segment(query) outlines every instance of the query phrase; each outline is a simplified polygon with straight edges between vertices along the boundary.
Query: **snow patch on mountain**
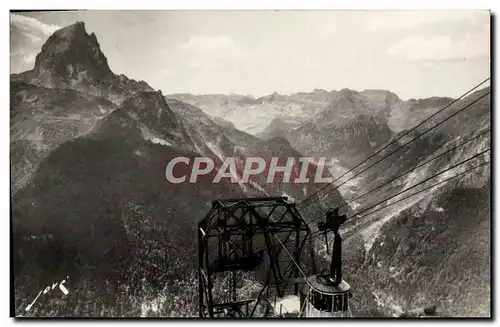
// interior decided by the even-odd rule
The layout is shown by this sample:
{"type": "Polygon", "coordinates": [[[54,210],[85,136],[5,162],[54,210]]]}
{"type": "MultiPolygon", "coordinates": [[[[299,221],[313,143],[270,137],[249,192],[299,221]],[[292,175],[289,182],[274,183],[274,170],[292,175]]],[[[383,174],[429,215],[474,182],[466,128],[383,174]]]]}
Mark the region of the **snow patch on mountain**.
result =
{"type": "Polygon", "coordinates": [[[166,146],[172,146],[172,143],[169,142],[163,139],[156,137],[154,137],[150,139],[151,142],[155,144],[158,144],[166,146]]]}
{"type": "Polygon", "coordinates": [[[174,145],[170,142],[164,139],[157,136],[153,133],[152,133],[150,129],[144,126],[141,126],[140,129],[141,129],[141,133],[144,139],[156,144],[167,146],[172,146],[174,145]]]}
{"type": "Polygon", "coordinates": [[[136,155],[144,158],[145,156],[145,154],[141,151],[138,150],[134,151],[135,156],[136,155]]]}

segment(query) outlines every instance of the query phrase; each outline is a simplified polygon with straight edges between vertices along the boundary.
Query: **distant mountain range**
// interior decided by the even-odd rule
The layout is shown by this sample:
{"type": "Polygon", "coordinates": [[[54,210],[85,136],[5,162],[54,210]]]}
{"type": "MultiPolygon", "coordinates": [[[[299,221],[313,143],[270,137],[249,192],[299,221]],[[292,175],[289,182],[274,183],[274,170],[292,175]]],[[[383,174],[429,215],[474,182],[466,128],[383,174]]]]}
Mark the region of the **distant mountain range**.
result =
{"type": "Polygon", "coordinates": [[[394,93],[384,90],[366,90],[359,92],[347,89],[327,91],[318,89],[311,92],[303,92],[286,95],[276,93],[255,99],[249,96],[232,94],[228,95],[210,94],[206,95],[174,94],[167,96],[198,107],[211,115],[232,123],[235,127],[264,139],[276,137],[284,137],[303,154],[312,156],[327,155],[335,158],[346,166],[353,165],[374,152],[376,148],[397,133],[411,127],[424,117],[428,116],[451,101],[453,99],[434,97],[435,98],[403,101],[394,93]]]}
{"type": "MultiPolygon", "coordinates": [[[[173,188],[165,179],[166,162],[177,156],[209,156],[219,164],[227,158],[324,156],[334,159],[329,171],[335,178],[401,136],[414,125],[450,102],[449,97],[403,101],[390,91],[378,90],[353,91],[348,89],[281,95],[276,93],[256,99],[240,95],[205,95],[175,94],[166,96],[143,81],[136,81],[112,72],[95,35],[86,33],[84,24],[80,22],[56,31],[43,46],[31,71],[11,75],[11,141],[12,215],[16,313],[21,314],[34,296],[57,276],[72,276],[74,290],[65,301],[54,297],[40,302],[28,315],[51,315],[138,316],[142,315],[197,316],[196,247],[196,222],[206,214],[212,199],[251,196],[288,196],[298,202],[325,186],[311,183],[299,188],[290,184],[271,184],[258,180],[248,183],[188,184],[173,188]]],[[[484,166],[473,174],[445,183],[422,194],[362,218],[345,230],[345,271],[354,291],[353,306],[358,315],[394,315],[413,307],[434,303],[445,316],[486,316],[490,314],[489,236],[490,232],[489,191],[491,180],[489,166],[484,166]]],[[[365,173],[339,188],[330,187],[300,209],[307,222],[323,219],[325,208],[338,206],[456,146],[489,127],[491,116],[489,95],[445,124],[398,151],[365,173]]],[[[488,134],[374,191],[366,198],[354,201],[343,209],[350,215],[381,201],[376,209],[398,199],[383,200],[491,146],[488,134]]],[[[388,147],[383,153],[389,153],[459,109],[490,91],[487,87],[467,97],[388,147]]],[[[431,185],[488,159],[487,154],[421,186],[431,185]]],[[[322,241],[318,239],[315,246],[320,256],[325,256],[322,241]]],[[[365,167],[361,166],[336,183],[337,185],[365,167]]]]}
{"type": "Polygon", "coordinates": [[[450,102],[452,99],[445,97],[435,97],[423,99],[403,101],[395,94],[386,90],[366,90],[359,92],[347,89],[329,91],[320,89],[309,92],[302,92],[286,95],[275,93],[255,99],[251,96],[232,94],[228,95],[218,94],[194,95],[185,93],[168,95],[169,98],[173,98],[193,105],[216,117],[220,117],[233,123],[239,129],[266,139],[290,127],[298,127],[301,123],[312,122],[321,124],[326,117],[328,123],[334,122],[339,125],[360,115],[375,117],[386,122],[391,130],[396,133],[412,126],[426,113],[430,113],[450,102]]]}

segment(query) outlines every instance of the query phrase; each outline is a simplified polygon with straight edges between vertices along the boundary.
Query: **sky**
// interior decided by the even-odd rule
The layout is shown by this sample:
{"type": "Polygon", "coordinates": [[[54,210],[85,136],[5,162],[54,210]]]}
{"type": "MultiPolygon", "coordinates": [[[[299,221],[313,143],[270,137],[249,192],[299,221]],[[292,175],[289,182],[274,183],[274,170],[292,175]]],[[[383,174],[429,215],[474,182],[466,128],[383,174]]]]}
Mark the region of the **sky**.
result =
{"type": "Polygon", "coordinates": [[[257,97],[276,92],[283,94],[311,91],[315,89],[338,90],[345,88],[361,91],[365,89],[384,89],[392,91],[403,99],[443,96],[457,97],[490,76],[490,11],[313,11],[298,10],[294,11],[96,11],[11,13],[11,74],[33,69],[36,55],[45,41],[55,30],[79,21],[84,21],[88,33],[94,32],[113,72],[148,82],[153,88],[162,90],[163,94],[182,93],[202,94],[213,93],[251,95],[257,97]]]}

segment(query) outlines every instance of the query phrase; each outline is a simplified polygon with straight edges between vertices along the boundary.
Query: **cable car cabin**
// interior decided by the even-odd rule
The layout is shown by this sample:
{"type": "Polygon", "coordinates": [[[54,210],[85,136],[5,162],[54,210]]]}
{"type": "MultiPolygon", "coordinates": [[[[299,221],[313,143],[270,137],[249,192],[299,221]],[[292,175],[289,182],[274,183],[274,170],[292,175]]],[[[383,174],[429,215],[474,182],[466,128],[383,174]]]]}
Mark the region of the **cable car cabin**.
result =
{"type": "Polygon", "coordinates": [[[301,294],[301,307],[304,308],[302,312],[302,317],[322,317],[324,318],[329,317],[333,318],[338,317],[340,318],[351,317],[349,306],[349,299],[351,296],[350,289],[350,285],[346,282],[343,279],[340,284],[326,284],[321,276],[313,275],[307,279],[307,283],[304,288],[301,294]]]}
{"type": "Polygon", "coordinates": [[[339,208],[328,210],[325,222],[318,223],[318,230],[325,232],[325,240],[328,250],[328,245],[327,232],[332,231],[334,234],[334,241],[331,256],[330,272],[325,275],[314,275],[308,278],[306,285],[301,294],[301,307],[304,307],[302,316],[309,317],[351,317],[349,308],[350,286],[342,277],[342,239],[339,233],[339,228],[346,219],[346,215],[339,215],[339,208]]]}

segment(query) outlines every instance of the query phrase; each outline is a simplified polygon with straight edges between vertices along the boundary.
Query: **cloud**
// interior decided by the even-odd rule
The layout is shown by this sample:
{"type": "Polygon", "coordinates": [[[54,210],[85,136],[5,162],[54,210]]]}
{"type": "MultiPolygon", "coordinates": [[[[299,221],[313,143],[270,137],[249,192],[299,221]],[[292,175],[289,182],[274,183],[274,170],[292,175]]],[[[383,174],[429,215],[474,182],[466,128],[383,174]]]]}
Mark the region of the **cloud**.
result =
{"type": "Polygon", "coordinates": [[[439,62],[476,59],[481,58],[489,58],[490,54],[490,31],[489,24],[484,24],[482,28],[476,31],[471,31],[467,33],[460,38],[455,38],[445,35],[428,36],[422,35],[414,35],[403,38],[398,42],[389,47],[388,52],[391,55],[400,57],[411,62],[439,62]]]}
{"type": "Polygon", "coordinates": [[[410,29],[419,28],[425,25],[443,24],[450,23],[455,23],[459,21],[463,22],[473,22],[479,20],[484,20],[484,18],[489,17],[489,11],[478,11],[456,10],[452,11],[436,10],[415,11],[409,10],[407,11],[393,11],[381,12],[373,19],[367,21],[366,29],[373,31],[410,29]]]}
{"type": "Polygon", "coordinates": [[[39,52],[43,44],[52,33],[60,28],[60,26],[44,23],[34,18],[17,14],[10,14],[11,53],[10,57],[11,65],[11,72],[21,72],[32,68],[34,64],[37,53],[39,52]]]}
{"type": "Polygon", "coordinates": [[[23,31],[32,33],[33,34],[37,32],[41,33],[48,36],[55,32],[62,27],[56,25],[44,23],[34,18],[16,14],[11,14],[10,16],[11,20],[11,24],[13,24],[22,29],[23,31]]]}
{"type": "Polygon", "coordinates": [[[26,35],[32,42],[37,43],[41,42],[43,41],[42,37],[39,36],[34,34],[28,33],[26,33],[26,35]]]}
{"type": "Polygon", "coordinates": [[[30,64],[35,62],[36,56],[37,54],[33,52],[32,53],[26,54],[22,56],[22,59],[25,63],[30,64]]]}
{"type": "Polygon", "coordinates": [[[224,60],[231,59],[245,59],[249,57],[249,52],[229,37],[224,35],[218,36],[213,36],[193,35],[186,43],[182,44],[180,48],[187,56],[191,57],[191,61],[198,63],[204,59],[212,60],[215,59],[220,59],[224,60]]]}

